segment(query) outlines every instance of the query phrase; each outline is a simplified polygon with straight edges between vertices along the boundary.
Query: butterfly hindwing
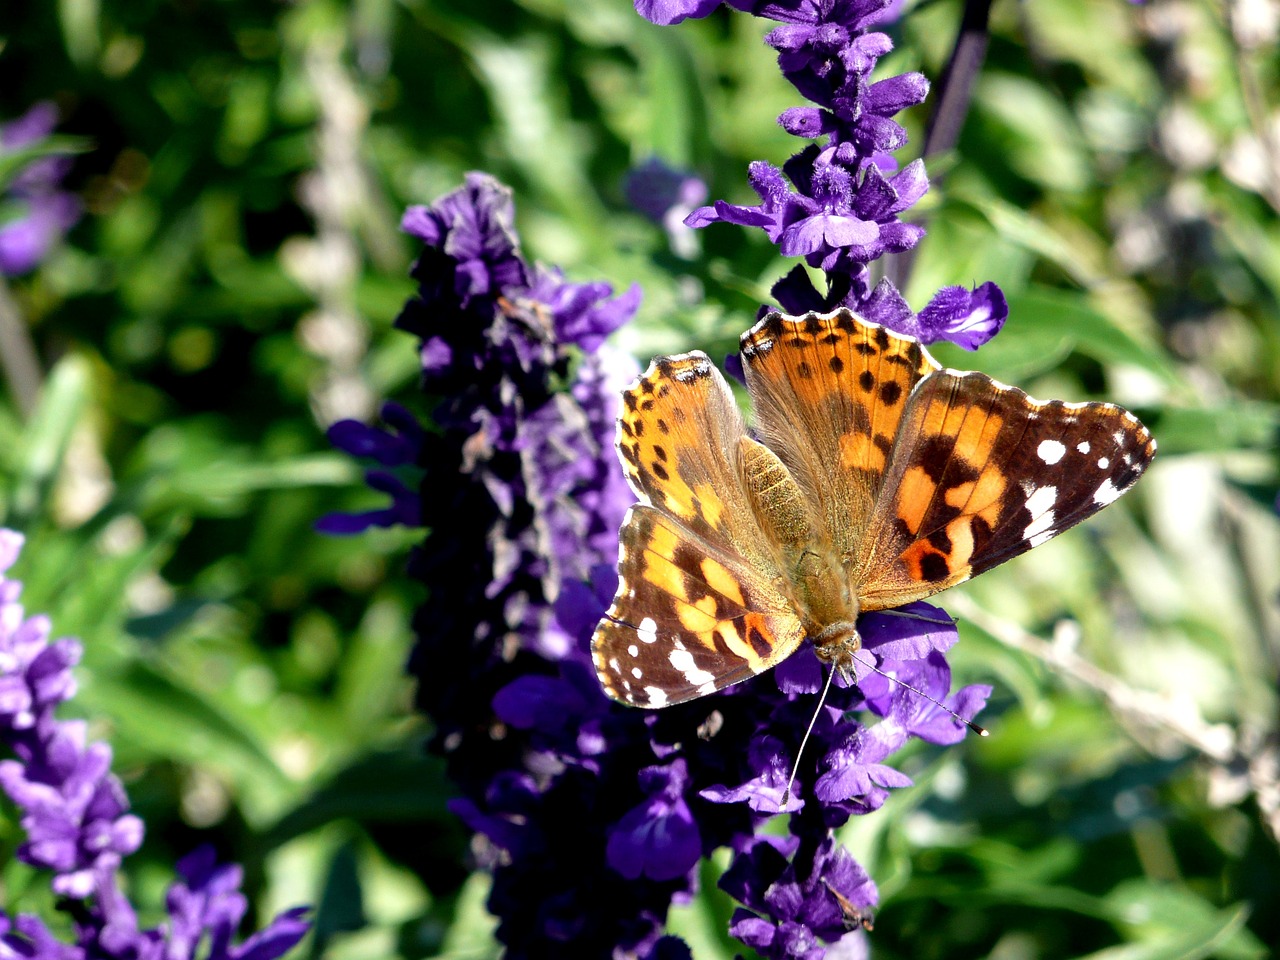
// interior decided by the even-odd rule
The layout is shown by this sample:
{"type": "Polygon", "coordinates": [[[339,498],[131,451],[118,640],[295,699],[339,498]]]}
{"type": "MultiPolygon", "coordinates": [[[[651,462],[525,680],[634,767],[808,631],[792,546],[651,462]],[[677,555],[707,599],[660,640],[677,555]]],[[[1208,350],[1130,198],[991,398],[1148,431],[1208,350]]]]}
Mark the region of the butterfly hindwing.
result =
{"type": "Polygon", "coordinates": [[[691,699],[744,680],[775,665],[799,647],[804,632],[790,604],[767,579],[736,555],[722,552],[655,507],[637,504],[629,511],[620,536],[619,585],[613,604],[598,626],[592,640],[593,659],[600,680],[609,696],[631,705],[656,708],[691,699]]]}
{"type": "Polygon", "coordinates": [[[783,460],[803,489],[838,554],[849,556],[861,539],[881,485],[908,396],[919,379],[940,367],[916,341],[841,311],[829,316],[810,314],[796,319],[772,312],[741,337],[742,358],[761,439],[783,460]]]}
{"type": "Polygon", "coordinates": [[[946,370],[926,376],[909,399],[887,473],[852,572],[863,610],[884,609],[925,597],[978,574],[1028,550],[1092,515],[1131,488],[1155,454],[1155,441],[1129,412],[1107,403],[1042,402],[979,373],[946,370]]]}

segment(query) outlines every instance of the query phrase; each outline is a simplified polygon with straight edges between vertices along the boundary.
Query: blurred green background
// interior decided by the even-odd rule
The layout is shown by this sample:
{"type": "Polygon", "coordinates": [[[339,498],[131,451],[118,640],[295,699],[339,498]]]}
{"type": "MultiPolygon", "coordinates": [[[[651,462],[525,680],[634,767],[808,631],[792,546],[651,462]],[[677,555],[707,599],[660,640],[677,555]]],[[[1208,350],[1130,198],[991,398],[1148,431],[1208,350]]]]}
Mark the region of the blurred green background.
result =
{"type": "MultiPolygon", "coordinates": [[[[624,206],[624,172],[653,154],[703,175],[714,198],[751,203],[746,163],[783,160],[799,146],[773,120],[797,100],[760,40],[769,24],[738,13],[661,29],[640,20],[626,0],[294,0],[51,0],[0,6],[0,123],[49,98],[84,146],[68,181],[87,211],[61,250],[6,290],[41,359],[43,386],[0,405],[0,522],[29,536],[19,569],[27,606],[86,643],[75,710],[108,742],[148,837],[126,868],[144,923],[157,922],[175,858],[206,839],[244,865],[259,918],[298,902],[318,905],[316,933],[298,952],[335,958],[495,956],[482,876],[468,874],[466,836],[443,808],[450,790],[428,757],[403,670],[420,586],[402,574],[412,530],[325,539],[311,525],[325,511],[376,507],[355,463],[328,450],[323,428],[340,417],[372,418],[382,397],[414,404],[416,345],[390,323],[413,287],[405,275],[415,247],[397,231],[400,210],[455,188],[466,170],[483,168],[514,186],[525,253],[583,279],[644,286],[641,318],[615,339],[640,357],[697,347],[727,354],[787,264],[756,234],[713,226],[693,260],[674,256],[662,231],[624,206]]],[[[905,292],[918,310],[941,284],[999,282],[1013,309],[1005,332],[976,355],[939,349],[939,358],[1062,399],[1106,398],[1134,408],[1154,430],[1161,454],[1135,493],[1085,526],[941,600],[964,623],[952,661],[960,681],[994,683],[987,741],[900,759],[917,784],[845,830],[845,839],[881,886],[873,958],[1263,958],[1280,940],[1280,756],[1277,752],[1277,677],[1280,670],[1280,531],[1276,502],[1280,413],[1280,82],[1274,1],[996,0],[988,58],[957,150],[929,160],[935,188],[915,210],[929,228],[905,292]]],[[[962,4],[944,0],[910,5],[880,76],[918,68],[936,81],[952,48],[962,4]]],[[[701,897],[672,918],[703,960],[742,952],[723,932],[730,907],[711,864],[701,897]]],[[[53,916],[46,881],[11,858],[21,833],[8,803],[0,811],[5,907],[53,916]]],[[[916,157],[930,104],[906,117],[916,157]]]]}

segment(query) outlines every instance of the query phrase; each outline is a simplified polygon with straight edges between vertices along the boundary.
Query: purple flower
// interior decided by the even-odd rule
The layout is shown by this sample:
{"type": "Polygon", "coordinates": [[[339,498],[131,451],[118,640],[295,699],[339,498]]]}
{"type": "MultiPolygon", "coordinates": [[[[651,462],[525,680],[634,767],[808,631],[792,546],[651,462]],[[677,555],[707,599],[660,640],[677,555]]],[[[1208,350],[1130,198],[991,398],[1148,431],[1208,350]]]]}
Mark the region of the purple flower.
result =
{"type": "MultiPolygon", "coordinates": [[[[408,208],[402,220],[402,229],[426,242],[428,250],[437,250],[453,262],[444,269],[452,275],[452,291],[458,298],[460,308],[469,306],[473,297],[492,298],[508,286],[523,286],[527,281],[527,268],[520,256],[514,229],[510,190],[483,174],[470,173],[462,189],[443,198],[431,207],[417,206],[408,208]]],[[[425,281],[419,274],[436,265],[434,258],[419,261],[414,278],[425,281]]]]}
{"type": "Polygon", "coordinates": [[[748,907],[736,911],[729,931],[767,958],[818,960],[828,954],[819,939],[846,950],[865,938],[860,929],[852,929],[845,905],[856,910],[869,909],[879,898],[874,883],[849,854],[828,837],[817,844],[810,855],[800,857],[795,848],[806,845],[803,836],[787,841],[762,836],[741,853],[721,879],[720,886],[748,907]],[[803,860],[807,873],[797,869],[796,860],[803,860]]]}
{"type": "Polygon", "coordinates": [[[658,25],[668,25],[677,23],[687,18],[702,18],[707,16],[721,5],[721,0],[634,0],[635,10],[643,17],[658,25]]]}
{"type": "MultiPolygon", "coordinates": [[[[928,342],[946,339],[973,350],[999,331],[1007,315],[1007,305],[997,286],[987,282],[971,293],[947,287],[917,316],[887,278],[873,288],[869,264],[887,254],[905,253],[924,237],[924,227],[900,219],[929,188],[922,161],[916,160],[895,174],[891,153],[906,144],[906,131],[893,116],[925,100],[930,84],[922,74],[909,73],[871,81],[878,60],[893,49],[890,37],[871,28],[899,16],[901,4],[885,0],[794,1],[744,4],[757,15],[781,22],[764,40],[777,51],[781,72],[812,105],[789,108],[777,120],[792,136],[821,141],[799,151],[780,169],[759,161],[750,165],[748,180],[762,202],[756,206],[737,206],[720,201],[693,211],[684,223],[697,228],[719,221],[762,229],[784,256],[801,258],[826,276],[826,291],[818,291],[804,269],[795,268],[771,289],[781,307],[793,314],[846,307],[867,319],[928,342]]],[[[716,5],[668,3],[636,8],[655,22],[668,23],[708,13],[716,5]]]]}
{"type": "MultiPolygon", "coordinates": [[[[0,273],[16,276],[28,272],[40,263],[80,217],[80,205],[76,198],[60,189],[60,185],[70,166],[70,157],[47,154],[33,159],[21,167],[7,185],[7,203],[12,212],[0,221],[0,273]]],[[[35,104],[24,116],[0,127],[0,157],[39,145],[51,135],[57,121],[57,110],[50,102],[35,104]]]]}
{"type": "Polygon", "coordinates": [[[944,287],[917,316],[918,336],[925,343],[946,339],[968,350],[975,350],[999,332],[1008,316],[1008,304],[1002,292],[994,283],[987,282],[970,291],[960,286],[944,287]]]}
{"type": "Polygon", "coordinates": [[[631,206],[665,229],[672,251],[678,256],[691,260],[699,250],[694,231],[684,222],[691,212],[706,200],[707,186],[702,179],[693,174],[670,166],[657,157],[652,157],[628,172],[624,191],[631,206]]]}
{"type": "Polygon", "coordinates": [[[32,867],[51,871],[54,893],[76,904],[76,944],[59,943],[37,917],[0,915],[0,942],[9,955],[68,960],[115,958],[122,960],[193,960],[198,952],[209,960],[272,960],[283,955],[304,936],[309,926],[302,908],[287,911],[239,946],[231,941],[246,911],[239,866],[216,866],[212,850],[197,851],[176,865],[183,881],[173,884],[167,899],[169,922],[153,929],[139,929],[134,909],[119,887],[118,873],[123,859],[140,847],[145,829],[141,820],[128,812],[128,799],[118,779],[110,772],[111,750],[103,743],[86,744],[84,722],[57,720],[54,710],[76,692],[70,670],[80,658],[80,644],[65,638],[49,643],[49,619],[39,616],[26,618],[19,601],[21,584],[3,576],[17,558],[24,538],[12,531],[0,529],[0,736],[16,759],[0,760],[0,785],[21,812],[21,825],[28,838],[18,847],[17,856],[32,867]]]}
{"type": "Polygon", "coordinates": [[[702,851],[698,827],[683,796],[689,781],[686,760],[678,759],[667,765],[647,767],[639,771],[640,787],[647,799],[626,813],[611,829],[606,853],[609,864],[623,876],[633,880],[643,875],[658,881],[685,878],[700,859],[702,851]]]}
{"type": "MultiPolygon", "coordinates": [[[[698,862],[720,847],[736,851],[725,885],[751,911],[733,929],[768,956],[819,956],[825,942],[857,950],[846,912],[872,906],[876,888],[831,837],[831,829],[882,804],[888,790],[909,782],[888,764],[888,754],[915,735],[943,743],[955,721],[910,702],[918,695],[869,671],[871,665],[912,678],[938,700],[947,697],[951,678],[941,654],[956,639],[953,625],[929,606],[911,608],[925,619],[868,616],[858,686],[834,685],[804,753],[799,748],[825,674],[809,645],[764,679],[658,712],[628,709],[604,697],[589,657],[590,637],[616,589],[617,530],[633,498],[612,449],[621,390],[638,369],[601,341],[634,311],[637,292],[611,299],[607,285],[569,283],[555,269],[510,264],[519,251],[506,189],[473,175],[465,188],[408,217],[415,232],[432,240],[414,268],[420,291],[403,312],[400,325],[418,335],[435,422],[430,429],[400,424],[385,432],[344,423],[330,433],[338,443],[394,472],[409,464],[425,472],[418,504],[426,535],[410,568],[430,589],[415,618],[418,640],[411,666],[419,681],[418,701],[436,731],[430,748],[443,756],[460,796],[450,806],[477,835],[472,847],[494,876],[489,904],[510,957],[553,956],[570,943],[582,955],[681,956],[683,945],[662,935],[667,910],[695,890],[698,862]],[[757,833],[780,810],[790,814],[790,839],[779,846],[757,833]],[[447,222],[483,237],[448,252],[447,222]],[[796,757],[800,760],[790,796],[784,799],[796,757]],[[877,721],[865,727],[853,712],[877,721]]],[[[800,243],[814,233],[816,256],[873,244],[925,185],[918,163],[891,177],[877,171],[855,184],[845,168],[826,161],[826,186],[801,195],[789,189],[782,172],[761,163],[752,168],[761,208],[714,207],[707,215],[756,219],[779,237],[791,228],[800,243]]],[[[983,695],[962,691],[953,701],[976,711],[983,695]]]]}
{"type": "Polygon", "coordinates": [[[424,439],[421,426],[410,412],[397,404],[389,403],[382,407],[382,417],[387,429],[378,429],[354,420],[339,421],[329,428],[327,435],[333,445],[356,457],[372,459],[389,469],[367,471],[365,478],[370,488],[391,495],[391,506],[355,514],[333,513],[325,515],[316,522],[316,530],[333,535],[348,535],[362,532],[372,526],[421,525],[419,494],[415,487],[409,487],[399,475],[419,473],[424,439]]]}

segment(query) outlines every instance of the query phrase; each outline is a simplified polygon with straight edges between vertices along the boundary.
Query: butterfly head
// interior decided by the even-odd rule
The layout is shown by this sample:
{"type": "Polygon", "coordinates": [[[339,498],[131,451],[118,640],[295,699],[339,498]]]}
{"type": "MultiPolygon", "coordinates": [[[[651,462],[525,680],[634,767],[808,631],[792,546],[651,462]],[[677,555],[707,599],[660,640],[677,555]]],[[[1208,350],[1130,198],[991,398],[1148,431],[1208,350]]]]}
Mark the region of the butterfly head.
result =
{"type": "Polygon", "coordinates": [[[814,649],[818,657],[825,662],[833,664],[841,673],[846,681],[851,684],[856,680],[854,669],[854,655],[862,646],[861,638],[853,621],[841,621],[828,625],[813,637],[814,649]]]}

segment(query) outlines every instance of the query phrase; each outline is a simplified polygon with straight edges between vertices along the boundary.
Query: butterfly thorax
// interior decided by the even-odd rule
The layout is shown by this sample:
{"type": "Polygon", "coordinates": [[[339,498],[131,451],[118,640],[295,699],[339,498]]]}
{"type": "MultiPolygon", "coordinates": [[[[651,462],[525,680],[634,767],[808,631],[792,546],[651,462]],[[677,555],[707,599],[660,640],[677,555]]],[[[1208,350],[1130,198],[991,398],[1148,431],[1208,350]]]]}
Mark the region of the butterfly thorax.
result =
{"type": "Polygon", "coordinates": [[[820,535],[821,524],[811,516],[802,490],[780,458],[765,446],[750,438],[740,440],[740,454],[744,483],[757,519],[778,560],[778,568],[785,573],[779,588],[791,601],[809,637],[813,639],[822,656],[832,650],[831,659],[844,659],[834,653],[837,647],[846,647],[852,637],[853,649],[858,645],[855,623],[860,609],[844,565],[828,538],[820,535]]]}

